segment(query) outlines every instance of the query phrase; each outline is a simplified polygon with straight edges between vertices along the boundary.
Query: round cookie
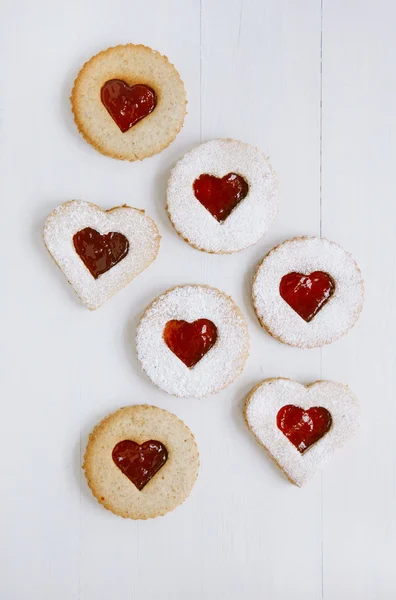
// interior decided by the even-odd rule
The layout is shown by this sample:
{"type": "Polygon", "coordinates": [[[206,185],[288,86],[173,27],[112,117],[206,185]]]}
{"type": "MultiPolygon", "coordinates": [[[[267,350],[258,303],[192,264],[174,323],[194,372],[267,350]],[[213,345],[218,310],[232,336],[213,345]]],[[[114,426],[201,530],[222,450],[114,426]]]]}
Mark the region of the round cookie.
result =
{"type": "Polygon", "coordinates": [[[260,263],[254,278],[252,296],[254,308],[261,325],[274,337],[284,343],[302,348],[313,348],[329,344],[341,337],[355,324],[363,307],[364,291],[362,275],[352,256],[335,243],[319,237],[302,237],[288,240],[271,250],[260,263]]]}
{"type": "Polygon", "coordinates": [[[89,487],[99,503],[112,512],[125,518],[138,519],[146,519],[164,515],[178,506],[189,496],[198,475],[199,465],[198,449],[193,435],[186,425],[172,413],[156,407],[147,405],[136,405],[122,408],[102,420],[91,433],[87,446],[83,466],[89,487]]]}
{"type": "Polygon", "coordinates": [[[154,384],[168,393],[183,398],[200,398],[216,393],[232,383],[243,370],[249,351],[249,335],[245,320],[240,310],[229,296],[212,287],[203,285],[184,285],[169,289],[152,302],[143,315],[138,326],[136,335],[137,355],[146,374],[154,384]]]}
{"type": "Polygon", "coordinates": [[[225,254],[236,252],[256,243],[265,233],[272,223],[278,211],[278,184],[277,179],[266,157],[257,149],[243,142],[229,139],[218,139],[200,145],[189,152],[177,163],[171,173],[167,190],[167,210],[173,226],[179,235],[192,246],[200,250],[212,253],[225,254]]]}
{"type": "Polygon", "coordinates": [[[75,81],[71,96],[72,109],[77,127],[85,139],[101,153],[114,158],[132,161],[144,159],[161,151],[173,141],[182,127],[186,112],[186,96],[184,86],[177,71],[167,58],[156,51],[143,45],[126,44],[107,49],[92,57],[81,69],[75,81]]]}
{"type": "Polygon", "coordinates": [[[142,211],[125,205],[105,211],[94,204],[83,201],[69,201],[59,206],[47,217],[44,227],[44,242],[50,254],[66,276],[71,285],[84,304],[91,310],[97,309],[103,303],[126,285],[153,262],[158,255],[161,238],[155,222],[142,211]]]}
{"type": "Polygon", "coordinates": [[[335,452],[349,440],[358,428],[360,420],[360,407],[357,399],[347,386],[340,383],[325,381],[318,381],[306,387],[292,380],[281,378],[274,378],[262,381],[251,391],[246,401],[244,411],[245,422],[257,440],[267,451],[271,457],[284,472],[292,483],[298,486],[304,485],[331,457],[335,452]]]}

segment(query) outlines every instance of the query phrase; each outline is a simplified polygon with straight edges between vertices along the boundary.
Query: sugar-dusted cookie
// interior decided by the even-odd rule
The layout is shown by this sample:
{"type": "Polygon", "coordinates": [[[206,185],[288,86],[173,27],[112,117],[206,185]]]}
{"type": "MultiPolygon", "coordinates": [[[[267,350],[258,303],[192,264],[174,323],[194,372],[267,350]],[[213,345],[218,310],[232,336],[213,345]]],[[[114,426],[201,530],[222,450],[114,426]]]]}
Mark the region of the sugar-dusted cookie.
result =
{"type": "Polygon", "coordinates": [[[269,228],[278,211],[278,181],[265,155],[255,148],[245,143],[229,139],[219,139],[202,144],[186,154],[176,165],[171,173],[167,190],[167,210],[173,226],[182,238],[196,248],[206,252],[223,254],[236,252],[256,243],[269,228]]]}
{"type": "Polygon", "coordinates": [[[94,310],[127,284],[154,261],[158,253],[161,239],[155,222],[142,211],[125,205],[104,211],[94,204],[83,201],[69,201],[59,206],[47,217],[44,227],[44,240],[47,248],[55,261],[65,274],[69,282],[82,301],[89,309],[94,310]]]}
{"type": "Polygon", "coordinates": [[[364,296],[364,288],[361,272],[351,255],[338,245],[323,238],[315,237],[301,237],[286,241],[269,252],[260,263],[254,279],[252,296],[254,308],[261,325],[273,336],[283,343],[304,348],[320,347],[336,340],[347,332],[356,322],[362,309],[364,296]]]}
{"type": "Polygon", "coordinates": [[[102,420],[91,433],[87,446],[83,466],[88,484],[99,503],[112,512],[125,518],[138,519],[146,519],[164,515],[178,506],[189,496],[198,474],[199,466],[199,455],[194,437],[188,427],[172,413],[153,406],[143,405],[136,405],[122,408],[102,420]]]}
{"type": "Polygon", "coordinates": [[[213,394],[231,384],[244,368],[249,349],[249,338],[247,326],[243,315],[230,297],[216,289],[205,285],[183,285],[169,290],[161,295],[147,308],[138,325],[136,339],[138,357],[145,372],[153,383],[168,393],[177,396],[187,398],[191,397],[198,398],[213,394]]]}
{"type": "Polygon", "coordinates": [[[90,59],[82,68],[74,84],[71,97],[72,108],[77,127],[85,139],[101,153],[112,157],[131,161],[144,159],[163,150],[173,141],[182,127],[186,112],[186,96],[184,86],[177,71],[167,58],[148,47],[141,45],[128,44],[114,47],[101,52],[90,59]]]}
{"type": "Polygon", "coordinates": [[[360,411],[358,400],[346,385],[328,381],[321,381],[305,386],[288,379],[277,378],[265,380],[255,387],[247,398],[244,411],[245,421],[257,440],[266,450],[291,481],[298,486],[305,484],[323,465],[355,432],[359,425],[360,411]]]}

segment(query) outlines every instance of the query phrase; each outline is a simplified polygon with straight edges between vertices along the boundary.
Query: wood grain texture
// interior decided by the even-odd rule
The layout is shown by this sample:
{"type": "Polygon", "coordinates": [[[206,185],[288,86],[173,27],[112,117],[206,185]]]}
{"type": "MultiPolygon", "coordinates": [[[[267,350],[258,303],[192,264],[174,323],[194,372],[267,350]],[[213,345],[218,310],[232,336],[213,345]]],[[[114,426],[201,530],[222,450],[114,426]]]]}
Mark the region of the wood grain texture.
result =
{"type": "Polygon", "coordinates": [[[3,408],[0,442],[1,504],[0,523],[0,600],[183,600],[209,600],[250,598],[324,600],[394,600],[396,593],[395,387],[395,239],[396,211],[393,198],[396,118],[394,3],[390,0],[187,0],[151,0],[149,7],[134,0],[3,1],[0,10],[0,52],[3,68],[0,91],[0,195],[3,211],[3,291],[1,295],[3,408]],[[74,125],[68,97],[80,65],[99,50],[125,42],[144,43],[166,54],[179,71],[187,89],[188,113],[183,130],[172,145],[158,156],[133,165],[103,157],[82,140],[74,125]],[[80,467],[89,431],[106,413],[133,402],[154,404],[178,414],[196,435],[202,466],[195,489],[186,504],[164,518],[140,523],[120,520],[96,504],[87,487],[80,467]],[[232,137],[256,145],[268,154],[281,184],[281,211],[268,235],[255,246],[233,256],[210,256],[193,249],[178,237],[165,214],[165,187],[170,168],[180,156],[200,142],[219,137],[232,137]],[[207,400],[183,400],[167,396],[148,382],[137,363],[133,339],[136,325],[145,307],[163,290],[182,283],[208,283],[231,295],[248,319],[252,353],[242,376],[230,388],[207,400]],[[250,301],[251,281],[257,262],[270,248],[289,237],[323,234],[353,252],[366,278],[366,305],[360,322],[348,336],[323,350],[303,351],[277,343],[259,327],[250,301]],[[322,377],[349,384],[363,405],[363,425],[357,437],[307,486],[298,490],[285,479],[248,432],[241,416],[245,396],[260,379],[285,376],[306,384],[322,377]],[[124,203],[143,209],[156,220],[163,237],[159,257],[153,266],[94,314],[83,308],[46,252],[40,235],[45,217],[57,204],[74,198],[96,203],[105,208],[124,203]]]}
{"type": "Polygon", "coordinates": [[[395,208],[391,183],[394,179],[396,119],[396,75],[390,64],[395,55],[396,43],[392,22],[395,15],[395,4],[385,0],[377,2],[337,1],[325,2],[323,16],[323,198],[322,226],[324,235],[339,242],[359,260],[366,283],[366,301],[360,324],[341,342],[323,350],[323,375],[327,378],[337,378],[348,383],[362,402],[363,420],[360,432],[341,459],[333,462],[323,474],[323,576],[324,598],[330,600],[337,597],[375,598],[389,600],[396,597],[395,559],[396,554],[395,459],[396,390],[394,341],[396,336],[395,289],[395,208]]]}

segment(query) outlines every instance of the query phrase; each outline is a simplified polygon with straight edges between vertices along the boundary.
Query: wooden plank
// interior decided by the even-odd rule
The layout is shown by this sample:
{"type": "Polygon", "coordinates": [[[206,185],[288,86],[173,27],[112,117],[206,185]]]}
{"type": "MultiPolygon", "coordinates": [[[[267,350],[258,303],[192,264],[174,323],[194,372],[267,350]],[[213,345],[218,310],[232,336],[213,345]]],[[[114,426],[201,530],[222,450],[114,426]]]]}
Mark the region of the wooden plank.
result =
{"type": "Polygon", "coordinates": [[[186,547],[196,523],[194,505],[186,505],[169,518],[145,524],[124,521],[102,509],[91,496],[81,472],[82,456],[90,429],[106,413],[128,403],[146,402],[172,409],[194,428],[187,414],[149,383],[137,369],[133,341],[136,322],[148,302],[164,289],[187,279],[191,269],[178,260],[177,249],[185,247],[171,227],[164,211],[164,189],[170,165],[199,138],[199,77],[199,4],[193,0],[152,0],[150,6],[137,2],[77,1],[49,3],[43,0],[33,4],[26,1],[8,2],[1,8],[0,39],[4,69],[1,86],[1,196],[7,220],[2,241],[12,255],[4,266],[4,282],[9,294],[1,294],[1,311],[5,317],[2,329],[4,382],[3,431],[1,438],[2,508],[0,519],[3,563],[0,597],[9,600],[33,599],[42,600],[102,600],[110,598],[182,598],[179,582],[184,576],[183,591],[191,574],[175,568],[188,554],[186,547]],[[90,56],[107,47],[130,41],[149,45],[167,55],[178,68],[187,88],[190,105],[185,127],[173,145],[158,156],[142,163],[130,164],[103,157],[81,139],[73,122],[68,98],[77,71],[90,56]],[[158,263],[96,313],[89,313],[79,302],[45,250],[41,239],[44,217],[59,203],[76,197],[108,207],[125,203],[141,208],[156,219],[164,238],[158,263]],[[158,557],[160,575],[153,577],[153,554],[158,546],[164,553],[158,557]]]}
{"type": "Polygon", "coordinates": [[[323,18],[323,234],[351,251],[362,267],[366,283],[366,303],[360,323],[343,340],[323,350],[323,374],[327,378],[343,381],[359,396],[362,406],[362,427],[357,437],[332,463],[323,475],[324,513],[324,598],[330,600],[336,597],[390,600],[396,596],[395,559],[396,554],[395,477],[396,452],[394,438],[396,418],[394,340],[396,336],[395,289],[395,229],[396,215],[394,197],[395,133],[396,76],[393,63],[396,50],[394,27],[396,8],[394,2],[383,0],[377,2],[325,0],[323,18]]]}
{"type": "Polygon", "coordinates": [[[282,600],[297,590],[305,598],[317,600],[321,592],[321,500],[320,477],[301,491],[289,484],[247,432],[241,414],[244,398],[253,385],[265,377],[282,376],[294,378],[305,383],[320,377],[320,350],[304,352],[278,343],[259,327],[251,307],[251,280],[258,261],[271,247],[291,236],[320,233],[319,178],[320,118],[320,5],[318,1],[298,2],[285,1],[225,0],[214,2],[202,0],[202,63],[201,82],[202,112],[201,120],[203,141],[219,137],[231,137],[251,143],[267,153],[280,179],[281,207],[279,218],[266,237],[255,246],[231,257],[203,256],[202,269],[207,280],[233,296],[248,317],[251,337],[251,357],[244,372],[235,385],[201,406],[207,425],[207,436],[202,438],[203,466],[200,482],[204,484],[202,522],[202,569],[203,589],[200,598],[265,597],[282,600]]]}

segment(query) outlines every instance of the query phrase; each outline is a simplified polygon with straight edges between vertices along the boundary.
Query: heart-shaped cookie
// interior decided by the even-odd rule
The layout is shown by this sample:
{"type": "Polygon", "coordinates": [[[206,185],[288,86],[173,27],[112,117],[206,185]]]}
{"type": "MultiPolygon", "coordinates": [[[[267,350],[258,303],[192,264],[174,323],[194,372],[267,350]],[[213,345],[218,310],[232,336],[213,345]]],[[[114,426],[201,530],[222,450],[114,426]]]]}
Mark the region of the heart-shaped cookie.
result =
{"type": "Polygon", "coordinates": [[[245,421],[259,443],[263,445],[270,455],[292,482],[298,486],[302,486],[328,461],[332,454],[352,436],[358,427],[360,416],[360,407],[357,399],[346,385],[328,381],[321,381],[305,386],[288,379],[279,378],[266,380],[255,387],[247,398],[244,411],[245,421]]]}
{"type": "Polygon", "coordinates": [[[71,201],[63,204],[57,208],[47,217],[44,228],[44,240],[48,250],[82,301],[89,309],[94,310],[149,266],[155,259],[159,251],[160,237],[157,227],[153,220],[142,211],[127,206],[123,206],[104,211],[94,204],[82,201],[71,201]]]}
{"type": "Polygon", "coordinates": [[[147,484],[162,467],[168,459],[168,452],[164,444],[156,440],[149,440],[140,445],[131,440],[123,440],[114,447],[112,454],[113,461],[117,466],[140,491],[144,488],[147,484]]]}
{"type": "Polygon", "coordinates": [[[121,131],[125,133],[138,122],[150,114],[154,109],[156,105],[156,95],[153,89],[146,85],[140,84],[130,86],[124,81],[117,79],[108,80],[102,87],[101,92],[101,99],[103,104],[121,131]]]}
{"type": "Polygon", "coordinates": [[[194,182],[193,187],[195,196],[198,200],[212,215],[217,221],[222,222],[230,215],[233,210],[248,194],[249,186],[244,178],[234,173],[229,173],[221,178],[208,174],[201,174],[194,182]]]}
{"type": "Polygon", "coordinates": [[[207,319],[198,319],[191,323],[183,320],[172,320],[167,322],[164,331],[164,341],[170,349],[186,366],[190,368],[197,364],[212,347],[215,343],[217,339],[217,327],[213,322],[207,319]]]}

